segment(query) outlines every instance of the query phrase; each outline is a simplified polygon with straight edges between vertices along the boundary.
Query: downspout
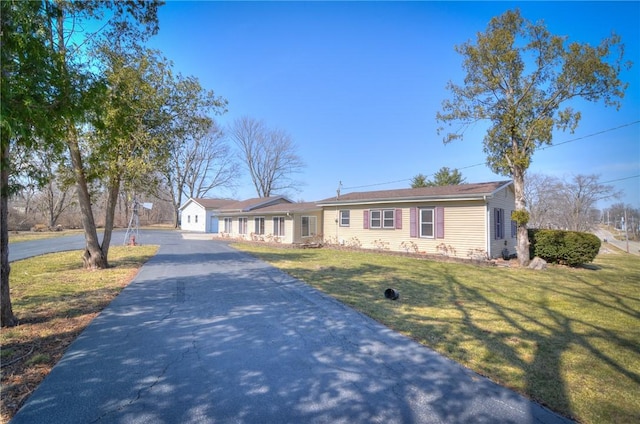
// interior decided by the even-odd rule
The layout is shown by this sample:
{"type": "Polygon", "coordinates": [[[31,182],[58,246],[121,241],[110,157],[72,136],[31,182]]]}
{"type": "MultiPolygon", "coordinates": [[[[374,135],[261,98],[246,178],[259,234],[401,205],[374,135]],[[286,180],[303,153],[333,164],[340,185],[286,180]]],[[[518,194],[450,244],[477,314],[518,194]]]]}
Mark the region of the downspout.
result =
{"type": "Polygon", "coordinates": [[[483,197],[485,204],[485,217],[486,221],[485,230],[485,241],[486,245],[487,259],[491,259],[491,242],[490,237],[491,233],[490,229],[491,221],[491,215],[486,194],[483,197]]]}

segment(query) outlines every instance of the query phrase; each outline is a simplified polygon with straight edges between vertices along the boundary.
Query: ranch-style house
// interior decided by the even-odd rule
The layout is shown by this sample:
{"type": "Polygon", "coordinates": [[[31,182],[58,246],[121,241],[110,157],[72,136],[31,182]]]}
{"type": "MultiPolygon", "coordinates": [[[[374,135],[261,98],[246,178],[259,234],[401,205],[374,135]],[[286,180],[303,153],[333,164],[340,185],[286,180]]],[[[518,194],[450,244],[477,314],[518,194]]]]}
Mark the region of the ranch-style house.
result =
{"type": "MultiPolygon", "coordinates": [[[[498,258],[515,254],[516,226],[510,218],[516,204],[512,180],[494,182],[349,193],[315,202],[295,203],[282,196],[235,201],[222,200],[212,213],[220,222],[218,234],[223,237],[301,244],[321,242],[364,248],[416,253],[436,254],[471,259],[498,258]]],[[[186,202],[182,210],[183,230],[186,212],[193,211],[186,202]]],[[[202,208],[203,199],[189,199],[202,208]]],[[[213,232],[211,227],[202,231],[213,232]]]]}

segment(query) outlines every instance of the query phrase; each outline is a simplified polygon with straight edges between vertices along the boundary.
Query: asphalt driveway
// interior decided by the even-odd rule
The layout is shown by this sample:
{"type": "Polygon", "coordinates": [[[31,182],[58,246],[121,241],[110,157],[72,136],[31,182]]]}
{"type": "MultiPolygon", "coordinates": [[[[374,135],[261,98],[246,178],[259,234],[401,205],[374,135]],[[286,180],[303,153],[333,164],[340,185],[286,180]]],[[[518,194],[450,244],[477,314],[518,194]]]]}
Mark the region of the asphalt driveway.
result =
{"type": "Polygon", "coordinates": [[[249,255],[236,251],[223,242],[185,239],[179,232],[152,232],[146,243],[161,243],[160,252],[143,267],[134,281],[81,334],[11,422],[14,423],[391,423],[564,423],[569,421],[394,332],[249,255]]]}

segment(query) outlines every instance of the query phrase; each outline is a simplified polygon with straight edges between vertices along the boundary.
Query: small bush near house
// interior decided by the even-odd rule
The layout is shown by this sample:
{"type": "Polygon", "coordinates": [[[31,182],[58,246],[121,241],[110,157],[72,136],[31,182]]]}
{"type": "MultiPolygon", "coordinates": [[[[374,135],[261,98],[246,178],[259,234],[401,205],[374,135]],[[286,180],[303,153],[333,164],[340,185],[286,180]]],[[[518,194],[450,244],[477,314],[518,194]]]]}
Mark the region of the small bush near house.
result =
{"type": "Polygon", "coordinates": [[[531,258],[537,256],[548,262],[576,266],[586,263],[592,262],[595,258],[599,251],[601,243],[598,237],[593,234],[572,231],[552,230],[545,230],[529,229],[530,253],[531,258]]]}

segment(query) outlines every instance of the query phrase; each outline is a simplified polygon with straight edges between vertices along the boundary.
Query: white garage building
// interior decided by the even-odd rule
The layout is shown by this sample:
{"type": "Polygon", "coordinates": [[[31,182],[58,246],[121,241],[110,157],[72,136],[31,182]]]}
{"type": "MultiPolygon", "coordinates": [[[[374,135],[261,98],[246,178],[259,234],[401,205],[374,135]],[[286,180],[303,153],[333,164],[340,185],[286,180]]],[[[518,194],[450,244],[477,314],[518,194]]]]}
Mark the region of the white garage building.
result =
{"type": "Polygon", "coordinates": [[[218,233],[219,229],[218,214],[218,210],[230,204],[237,202],[236,200],[226,199],[217,199],[191,198],[180,207],[181,215],[181,229],[187,231],[191,231],[209,233],[218,233]]]}

